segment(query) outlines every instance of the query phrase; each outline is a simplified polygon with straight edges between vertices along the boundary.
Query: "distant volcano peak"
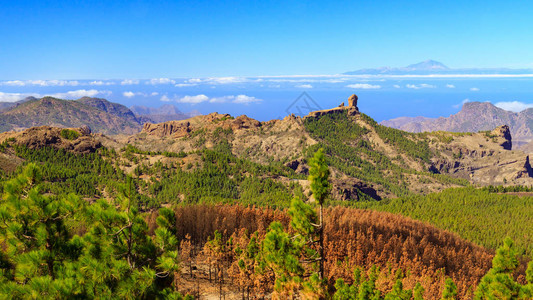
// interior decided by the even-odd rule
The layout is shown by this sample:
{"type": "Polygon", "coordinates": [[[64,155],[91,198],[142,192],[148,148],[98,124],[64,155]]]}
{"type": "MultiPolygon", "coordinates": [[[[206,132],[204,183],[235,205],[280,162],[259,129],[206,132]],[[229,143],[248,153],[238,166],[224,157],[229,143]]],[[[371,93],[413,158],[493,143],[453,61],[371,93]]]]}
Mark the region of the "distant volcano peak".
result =
{"type": "Polygon", "coordinates": [[[447,66],[440,62],[433,60],[429,59],[427,60],[419,63],[408,65],[410,66],[405,67],[405,69],[410,70],[450,70],[447,66]]]}

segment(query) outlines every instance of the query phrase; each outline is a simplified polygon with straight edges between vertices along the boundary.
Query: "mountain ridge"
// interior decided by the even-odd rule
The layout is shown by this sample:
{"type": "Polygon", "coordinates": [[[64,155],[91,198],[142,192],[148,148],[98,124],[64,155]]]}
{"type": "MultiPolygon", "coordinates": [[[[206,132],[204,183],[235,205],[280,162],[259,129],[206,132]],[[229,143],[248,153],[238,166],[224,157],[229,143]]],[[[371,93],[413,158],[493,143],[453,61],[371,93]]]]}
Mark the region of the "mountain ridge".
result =
{"type": "Polygon", "coordinates": [[[459,112],[448,117],[431,118],[419,117],[404,117],[382,121],[382,125],[414,133],[423,132],[441,131],[460,132],[474,132],[490,130],[498,126],[504,125],[508,125],[516,145],[519,146],[533,141],[533,109],[527,109],[520,112],[514,112],[505,110],[494,105],[489,102],[468,102],[463,104],[462,108],[459,112]]]}
{"type": "Polygon", "coordinates": [[[368,68],[345,72],[342,74],[347,75],[429,75],[433,74],[462,75],[466,74],[479,75],[502,74],[506,74],[510,75],[515,74],[533,74],[533,69],[522,69],[500,68],[450,68],[440,62],[430,59],[425,61],[409,65],[405,67],[390,67],[368,68]]]}
{"type": "Polygon", "coordinates": [[[145,108],[146,114],[137,115],[132,110],[121,104],[112,102],[102,98],[83,97],[76,100],[67,100],[46,96],[41,98],[29,97],[16,102],[0,102],[0,132],[13,130],[18,131],[37,126],[51,126],[71,128],[87,125],[95,132],[107,134],[134,134],[140,131],[143,124],[148,122],[157,123],[173,120],[179,120],[187,118],[196,114],[195,112],[189,113],[182,113],[174,107],[174,112],[180,113],[169,113],[157,114],[153,112],[169,111],[169,107],[159,108],[145,108]]]}
{"type": "Polygon", "coordinates": [[[414,134],[380,125],[369,117],[359,112],[356,106],[342,106],[310,113],[307,117],[288,116],[283,119],[260,122],[244,115],[236,117],[226,114],[213,113],[184,120],[157,124],[145,123],[142,132],[123,139],[102,139],[103,146],[119,149],[125,144],[135,145],[141,151],[163,151],[193,153],[202,149],[217,149],[259,163],[280,162],[301,174],[307,174],[309,154],[322,147],[326,153],[334,174],[333,193],[338,201],[364,197],[378,199],[422,192],[426,193],[438,191],[448,187],[459,186],[467,182],[483,185],[494,184],[533,184],[531,167],[528,156],[520,151],[510,151],[512,143],[509,127],[501,125],[486,132],[461,134],[444,132],[424,134],[414,134]]]}
{"type": "Polygon", "coordinates": [[[175,105],[170,104],[166,104],[157,108],[137,105],[130,106],[129,110],[130,109],[141,122],[142,124],[147,123],[159,123],[176,120],[181,120],[197,116],[202,114],[199,111],[183,112],[178,109],[175,105]]]}

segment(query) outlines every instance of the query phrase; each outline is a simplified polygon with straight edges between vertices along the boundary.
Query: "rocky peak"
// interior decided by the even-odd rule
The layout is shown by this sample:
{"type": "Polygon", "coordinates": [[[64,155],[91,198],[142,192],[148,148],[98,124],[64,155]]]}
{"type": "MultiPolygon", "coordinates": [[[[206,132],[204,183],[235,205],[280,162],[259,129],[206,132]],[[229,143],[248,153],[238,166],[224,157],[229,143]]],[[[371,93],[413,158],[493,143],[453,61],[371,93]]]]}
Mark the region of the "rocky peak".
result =
{"type": "Polygon", "coordinates": [[[512,148],[512,139],[509,126],[505,125],[503,125],[498,127],[491,131],[491,135],[496,136],[500,138],[504,140],[499,144],[506,150],[511,150],[512,148]]]}
{"type": "Polygon", "coordinates": [[[79,126],[78,131],[83,135],[90,135],[92,132],[91,128],[87,125],[84,125],[80,127],[79,126]]]}
{"type": "Polygon", "coordinates": [[[241,115],[236,118],[232,121],[231,128],[235,130],[235,129],[239,129],[246,128],[244,129],[260,127],[261,123],[260,122],[245,115],[241,115]]]}
{"type": "Polygon", "coordinates": [[[37,149],[45,147],[51,147],[57,149],[62,149],[76,153],[92,153],[102,146],[101,142],[95,139],[90,133],[90,128],[87,126],[83,126],[79,128],[64,128],[48,126],[42,126],[38,127],[33,127],[20,132],[8,132],[0,134],[0,142],[10,138],[14,139],[16,144],[20,146],[25,146],[31,149],[37,149]],[[71,138],[66,137],[61,133],[65,130],[75,131],[81,135],[71,138]]]}
{"type": "Polygon", "coordinates": [[[349,97],[348,102],[348,106],[351,107],[356,107],[354,108],[358,109],[357,107],[357,103],[358,99],[357,95],[353,94],[349,97]]]}
{"type": "Polygon", "coordinates": [[[344,106],[344,102],[343,102],[337,107],[330,109],[315,111],[309,113],[305,118],[311,117],[315,118],[318,117],[332,113],[336,113],[338,112],[345,111],[351,116],[353,116],[360,113],[359,112],[357,105],[358,97],[354,94],[352,94],[348,99],[348,106],[344,106]]]}

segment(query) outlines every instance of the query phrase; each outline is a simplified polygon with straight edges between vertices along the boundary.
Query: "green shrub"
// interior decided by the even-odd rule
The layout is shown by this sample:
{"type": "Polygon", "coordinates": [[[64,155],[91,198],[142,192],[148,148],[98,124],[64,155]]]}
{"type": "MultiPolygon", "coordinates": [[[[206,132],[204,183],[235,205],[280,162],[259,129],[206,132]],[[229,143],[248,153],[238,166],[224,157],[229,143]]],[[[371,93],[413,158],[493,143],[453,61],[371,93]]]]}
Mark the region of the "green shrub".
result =
{"type": "Polygon", "coordinates": [[[66,139],[71,140],[75,140],[80,137],[81,134],[74,130],[68,129],[62,129],[60,133],[60,136],[66,139]]]}

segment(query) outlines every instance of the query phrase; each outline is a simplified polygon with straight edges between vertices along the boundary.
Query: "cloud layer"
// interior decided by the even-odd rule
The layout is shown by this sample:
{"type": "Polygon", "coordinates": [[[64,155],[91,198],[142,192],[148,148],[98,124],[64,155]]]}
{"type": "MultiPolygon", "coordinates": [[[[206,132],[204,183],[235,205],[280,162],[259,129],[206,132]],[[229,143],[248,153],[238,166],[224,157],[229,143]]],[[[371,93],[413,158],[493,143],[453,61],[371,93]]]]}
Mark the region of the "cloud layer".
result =
{"type": "Polygon", "coordinates": [[[495,106],[505,110],[516,112],[519,112],[529,108],[533,108],[533,103],[526,103],[518,101],[511,101],[507,102],[498,102],[494,104],[495,106]]]}
{"type": "Polygon", "coordinates": [[[406,84],[406,87],[410,89],[417,89],[432,88],[436,88],[436,86],[434,85],[423,83],[421,84],[417,84],[419,85],[413,84],[406,84]]]}
{"type": "Polygon", "coordinates": [[[379,85],[373,85],[365,83],[359,83],[355,84],[350,84],[346,86],[347,88],[360,89],[379,89],[382,87],[379,85]]]}
{"type": "Polygon", "coordinates": [[[6,93],[0,92],[0,102],[15,102],[23,99],[27,97],[32,96],[38,98],[49,96],[61,99],[65,99],[72,100],[81,98],[86,96],[91,97],[99,96],[106,97],[110,96],[113,93],[110,91],[104,91],[92,89],[91,90],[79,89],[81,90],[76,90],[58,93],[41,94],[35,93],[6,93]]]}
{"type": "Polygon", "coordinates": [[[178,103],[197,104],[206,102],[213,103],[225,103],[244,104],[248,104],[257,102],[261,102],[262,100],[252,96],[248,96],[243,94],[237,95],[230,95],[219,97],[209,97],[204,94],[199,94],[197,95],[188,95],[180,97],[175,95],[171,98],[167,95],[162,95],[160,99],[161,101],[166,102],[174,101],[178,103]]]}

